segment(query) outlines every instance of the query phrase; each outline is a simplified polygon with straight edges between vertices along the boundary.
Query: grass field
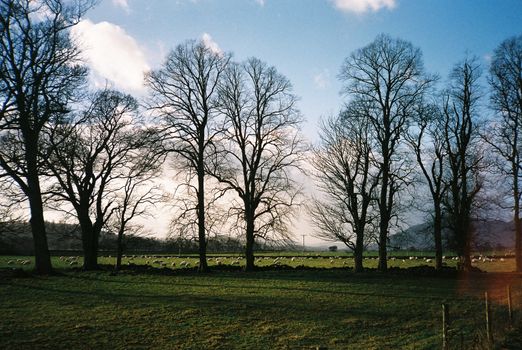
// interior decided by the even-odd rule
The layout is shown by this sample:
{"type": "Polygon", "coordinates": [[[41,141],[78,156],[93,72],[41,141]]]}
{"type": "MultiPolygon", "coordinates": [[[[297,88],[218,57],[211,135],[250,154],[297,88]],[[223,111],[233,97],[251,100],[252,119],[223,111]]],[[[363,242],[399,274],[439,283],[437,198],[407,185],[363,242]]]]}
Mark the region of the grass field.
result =
{"type": "MultiPolygon", "coordinates": [[[[312,270],[296,269],[265,270],[248,273],[241,272],[237,266],[243,263],[235,258],[212,258],[211,265],[235,265],[237,270],[216,269],[213,273],[198,275],[194,270],[195,258],[142,257],[125,260],[136,265],[143,265],[148,261],[151,267],[124,271],[116,275],[108,271],[88,272],[72,269],[66,259],[54,258],[54,265],[59,269],[60,275],[47,277],[0,277],[0,349],[286,349],[436,349],[441,347],[441,303],[449,304],[451,321],[450,336],[452,348],[460,348],[461,341],[466,349],[483,344],[483,292],[488,290],[494,303],[493,314],[495,337],[498,341],[506,330],[505,290],[508,283],[512,286],[514,305],[522,305],[522,279],[515,274],[497,273],[430,277],[402,271],[385,274],[370,272],[358,275],[343,267],[349,266],[351,259],[342,259],[317,257],[310,259],[284,257],[275,262],[276,256],[258,260],[258,264],[338,268],[312,270]],[[182,261],[191,262],[188,268],[178,269],[182,261]],[[163,266],[154,259],[170,265],[163,266]]],[[[31,269],[31,263],[20,265],[16,260],[32,260],[24,257],[0,257],[0,272],[16,266],[31,269]]],[[[492,271],[511,269],[512,259],[478,262],[492,271]]],[[[424,259],[403,260],[390,260],[390,265],[399,264],[410,267],[428,264],[424,259]]],[[[114,258],[104,257],[99,262],[106,264],[113,263],[114,258]]],[[[367,259],[365,265],[377,264],[374,260],[367,259]]]]}

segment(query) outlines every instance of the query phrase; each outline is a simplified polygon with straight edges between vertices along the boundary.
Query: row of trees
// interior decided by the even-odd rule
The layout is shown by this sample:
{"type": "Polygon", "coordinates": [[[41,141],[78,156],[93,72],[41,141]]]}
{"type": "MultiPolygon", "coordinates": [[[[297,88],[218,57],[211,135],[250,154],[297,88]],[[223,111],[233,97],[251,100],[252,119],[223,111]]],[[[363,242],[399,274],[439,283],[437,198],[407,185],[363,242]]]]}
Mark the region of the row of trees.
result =
{"type": "MultiPolygon", "coordinates": [[[[174,199],[178,205],[172,227],[181,235],[194,235],[199,247],[199,271],[207,271],[206,246],[209,234],[238,229],[245,241],[246,269],[253,270],[255,241],[270,238],[289,240],[288,222],[301,191],[296,179],[308,150],[300,135],[301,118],[289,80],[267,64],[254,57],[238,64],[229,53],[220,52],[197,41],[188,41],[174,48],[159,69],[149,72],[145,78],[150,93],[141,105],[131,96],[108,88],[86,93],[87,70],[79,58],[80,52],[68,32],[94,3],[82,1],[60,1],[0,0],[0,99],[0,163],[4,188],[16,184],[30,207],[37,271],[48,274],[52,269],[44,223],[44,207],[64,211],[77,219],[81,229],[85,269],[96,269],[100,233],[105,229],[118,233],[118,251],[121,258],[123,236],[133,218],[150,213],[150,207],[165,197],[158,185],[165,158],[173,162],[179,184],[174,199]]],[[[478,209],[477,196],[484,186],[485,145],[496,151],[498,171],[511,180],[510,201],[516,227],[517,269],[522,271],[519,174],[520,166],[518,137],[522,106],[522,37],[507,40],[496,50],[490,67],[491,107],[495,114],[487,128],[482,115],[487,110],[478,104],[483,97],[479,84],[481,73],[477,60],[467,58],[455,66],[445,89],[435,92],[437,78],[424,72],[421,51],[408,42],[380,34],[373,43],[349,55],[339,73],[347,103],[340,114],[322,121],[319,143],[310,157],[322,196],[308,207],[321,237],[344,241],[355,253],[356,270],[362,270],[362,254],[367,243],[375,239],[379,246],[379,270],[387,270],[387,241],[414,187],[419,192],[419,175],[428,190],[432,205],[437,268],[442,267],[442,229],[450,228],[451,240],[464,268],[470,268],[471,219],[478,209]]]]}
{"type": "Polygon", "coordinates": [[[29,203],[38,273],[50,273],[52,269],[44,224],[44,207],[65,212],[78,220],[81,230],[85,269],[97,269],[98,242],[102,229],[118,233],[118,267],[121,262],[123,234],[135,217],[146,214],[152,205],[162,200],[162,193],[157,185],[164,159],[172,160],[181,183],[176,194],[179,204],[173,227],[182,232],[196,233],[200,256],[199,271],[207,271],[206,248],[209,232],[232,227],[243,231],[246,244],[247,271],[254,268],[254,248],[256,240],[279,234],[283,239],[288,237],[286,217],[291,213],[299,191],[292,175],[303,157],[305,148],[298,132],[302,119],[289,81],[274,68],[255,58],[239,63],[232,61],[230,54],[214,51],[202,42],[189,41],[176,47],[168,56],[161,68],[146,75],[150,94],[143,104],[149,113],[143,113],[134,97],[107,88],[85,94],[88,71],[79,59],[79,51],[68,31],[94,3],[78,1],[65,3],[59,0],[37,2],[26,0],[1,0],[0,39],[2,54],[0,83],[2,100],[0,163],[5,184],[16,183],[29,203]],[[208,213],[220,200],[227,203],[226,214],[219,223],[208,213]]]}
{"type": "MultiPolygon", "coordinates": [[[[438,77],[425,74],[420,51],[408,42],[380,34],[373,43],[353,53],[344,63],[340,75],[348,101],[340,114],[325,120],[321,127],[319,144],[314,151],[315,176],[322,194],[309,208],[320,238],[342,241],[354,251],[356,271],[362,269],[362,253],[369,241],[375,240],[379,247],[379,270],[387,270],[387,242],[391,228],[400,218],[401,210],[409,195],[406,189],[414,187],[417,200],[422,187],[427,187],[431,204],[429,209],[433,222],[433,236],[436,255],[436,268],[442,268],[442,231],[447,228],[451,233],[448,245],[458,253],[463,270],[471,267],[470,251],[473,227],[472,220],[486,203],[478,200],[478,192],[493,191],[498,192],[498,188],[485,189],[486,176],[494,177],[497,186],[505,180],[510,185],[506,196],[500,204],[512,208],[516,234],[516,249],[517,271],[522,271],[520,208],[520,124],[522,120],[522,37],[509,38],[497,48],[492,59],[488,79],[491,90],[489,110],[481,102],[485,95],[480,85],[481,68],[476,58],[467,58],[455,65],[451,73],[446,87],[439,91],[434,88],[438,77]],[[495,157],[485,157],[487,149],[495,152],[495,157]]],[[[494,193],[485,193],[484,197],[494,197],[494,193]]]]}
{"type": "Polygon", "coordinates": [[[246,270],[254,269],[254,245],[256,239],[264,239],[271,235],[279,235],[284,238],[288,236],[287,219],[295,202],[299,189],[292,175],[292,169],[298,169],[305,152],[304,144],[299,135],[299,129],[302,119],[296,107],[297,97],[293,94],[290,82],[274,68],[255,58],[249,59],[242,63],[233,62],[230,55],[214,51],[200,42],[190,41],[176,47],[169,55],[162,68],[149,74],[147,80],[151,93],[147,105],[157,118],[158,132],[165,152],[173,155],[176,169],[180,169],[185,178],[182,184],[188,196],[174,226],[178,230],[194,225],[197,230],[197,240],[199,244],[199,271],[207,271],[206,250],[207,237],[213,225],[208,224],[208,209],[222,197],[226,195],[226,219],[233,219],[230,228],[240,229],[244,234],[245,244],[246,270]],[[208,178],[214,181],[211,188],[207,189],[208,178]]]}

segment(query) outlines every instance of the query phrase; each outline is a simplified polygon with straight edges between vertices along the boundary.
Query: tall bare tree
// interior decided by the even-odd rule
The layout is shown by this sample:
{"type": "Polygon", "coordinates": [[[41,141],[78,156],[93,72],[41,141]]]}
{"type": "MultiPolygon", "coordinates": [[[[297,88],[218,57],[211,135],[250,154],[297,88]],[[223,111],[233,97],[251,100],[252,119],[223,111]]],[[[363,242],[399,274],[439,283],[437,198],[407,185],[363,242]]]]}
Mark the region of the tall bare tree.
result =
{"type": "Polygon", "coordinates": [[[239,204],[232,204],[232,211],[244,224],[246,243],[245,251],[247,271],[254,269],[254,246],[256,238],[266,238],[270,235],[277,234],[284,238],[288,237],[288,217],[295,205],[299,189],[292,175],[300,167],[305,151],[305,145],[300,136],[301,115],[296,107],[297,97],[293,94],[290,81],[274,68],[255,58],[251,58],[242,64],[230,64],[219,87],[220,109],[225,118],[223,130],[220,136],[221,145],[208,171],[229,189],[234,191],[240,198],[239,204]]]}
{"type": "Polygon", "coordinates": [[[150,90],[149,109],[161,118],[166,151],[175,155],[177,167],[185,170],[188,178],[187,183],[195,191],[195,209],[197,213],[199,252],[199,271],[204,272],[208,270],[206,255],[205,202],[205,159],[209,157],[217,130],[216,121],[218,112],[217,89],[220,78],[229,60],[229,56],[216,51],[206,46],[203,42],[187,41],[171,51],[162,67],[148,75],[147,80],[150,90]],[[197,183],[194,187],[191,182],[195,179],[197,183]]]}
{"type": "Polygon", "coordinates": [[[359,99],[362,111],[373,129],[378,149],[380,179],[378,200],[379,214],[379,270],[383,271],[387,270],[387,243],[391,221],[397,205],[396,200],[401,183],[405,178],[402,159],[399,153],[401,143],[413,113],[413,109],[433,80],[424,74],[421,51],[409,42],[382,34],[367,46],[354,52],[345,60],[339,76],[345,84],[343,90],[347,97],[359,99]]]}
{"type": "Polygon", "coordinates": [[[352,102],[340,116],[329,118],[322,123],[320,134],[320,144],[315,149],[312,163],[315,170],[314,177],[324,198],[314,200],[310,207],[312,221],[319,230],[316,235],[323,240],[341,241],[354,252],[355,272],[363,271],[363,252],[366,246],[373,238],[373,232],[376,222],[375,203],[376,191],[379,179],[379,175],[375,161],[371,133],[371,127],[366,118],[361,118],[358,114],[357,103],[352,102]]]}
{"type": "Polygon", "coordinates": [[[128,192],[127,186],[130,178],[131,184],[137,180],[135,168],[146,162],[148,167],[154,168],[155,153],[142,151],[147,140],[147,132],[141,132],[136,124],[138,104],[134,98],[116,91],[105,89],[94,94],[87,109],[69,119],[62,120],[58,123],[50,125],[47,139],[47,166],[56,183],[49,188],[49,193],[61,208],[64,203],[70,204],[80,224],[84,254],[84,269],[88,270],[97,269],[98,245],[100,234],[113,215],[121,206],[119,199],[122,192],[128,192]]]}
{"type": "Polygon", "coordinates": [[[421,103],[417,108],[415,121],[407,137],[409,144],[415,155],[417,163],[424,179],[428,186],[432,204],[432,208],[430,208],[433,224],[433,233],[435,248],[435,261],[436,269],[442,269],[443,246],[442,241],[443,219],[443,203],[446,193],[446,188],[444,180],[446,165],[446,153],[444,145],[444,122],[443,115],[438,107],[433,104],[427,104],[421,103]]]}
{"type": "Polygon", "coordinates": [[[47,275],[52,269],[45,228],[40,179],[41,160],[39,156],[39,144],[41,131],[45,124],[57,115],[67,112],[68,105],[79,88],[84,83],[87,71],[79,62],[79,51],[69,37],[69,30],[93,4],[89,1],[71,1],[66,3],[60,0],[34,1],[28,0],[0,0],[0,130],[2,130],[2,145],[0,153],[0,165],[8,175],[12,177],[27,197],[30,207],[30,221],[34,243],[36,272],[47,275]]]}
{"type": "Polygon", "coordinates": [[[447,195],[445,201],[445,205],[448,218],[448,225],[452,232],[452,237],[451,241],[460,259],[460,268],[467,270],[471,268],[471,261],[470,254],[472,234],[472,217],[476,196],[481,189],[483,181],[481,174],[482,153],[479,144],[479,126],[478,103],[481,96],[479,81],[481,69],[475,58],[467,58],[455,66],[450,76],[450,85],[443,97],[443,145],[447,158],[447,174],[445,178],[447,189],[447,195]]]}
{"type": "Polygon", "coordinates": [[[511,186],[510,200],[513,211],[513,220],[515,227],[515,251],[517,272],[522,272],[522,224],[520,213],[522,204],[521,191],[522,169],[521,155],[522,149],[522,36],[515,36],[504,41],[496,48],[491,62],[489,82],[492,90],[491,99],[491,104],[496,113],[496,117],[492,122],[487,134],[486,139],[503,161],[500,165],[501,172],[509,177],[511,186]]]}

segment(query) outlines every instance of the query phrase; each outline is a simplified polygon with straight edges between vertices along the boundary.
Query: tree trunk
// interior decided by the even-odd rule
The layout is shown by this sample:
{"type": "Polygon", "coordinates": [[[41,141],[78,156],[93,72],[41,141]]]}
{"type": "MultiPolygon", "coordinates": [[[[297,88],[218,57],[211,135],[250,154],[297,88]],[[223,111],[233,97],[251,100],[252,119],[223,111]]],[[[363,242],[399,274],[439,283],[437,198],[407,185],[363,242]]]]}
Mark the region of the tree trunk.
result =
{"type": "Polygon", "coordinates": [[[31,216],[30,223],[33,237],[35,261],[35,270],[37,274],[44,275],[51,274],[53,270],[51,260],[47,239],[45,226],[45,222],[43,214],[43,207],[41,199],[41,196],[32,194],[28,196],[30,207],[31,216]]]}
{"type": "Polygon", "coordinates": [[[389,220],[387,212],[387,189],[388,183],[383,180],[383,189],[381,189],[381,202],[379,210],[381,215],[379,226],[379,253],[378,270],[382,272],[387,272],[387,248],[388,228],[389,220]]]}
{"type": "Polygon", "coordinates": [[[390,203],[388,203],[389,190],[389,167],[390,169],[388,154],[388,149],[387,144],[384,144],[382,150],[383,157],[382,174],[382,182],[380,194],[379,212],[380,216],[379,229],[379,253],[378,270],[385,273],[387,270],[387,248],[388,228],[390,219],[389,210],[388,210],[390,203]]]}
{"type": "Polygon", "coordinates": [[[364,270],[363,263],[364,237],[364,229],[362,229],[358,228],[356,234],[356,243],[354,251],[354,268],[355,272],[361,272],[364,270]]]}
{"type": "Polygon", "coordinates": [[[29,136],[25,136],[26,140],[25,144],[26,148],[27,176],[28,193],[26,193],[29,201],[31,217],[30,222],[33,237],[35,260],[35,269],[38,274],[45,275],[52,273],[52,264],[48,244],[43,211],[43,205],[38,173],[37,158],[38,151],[36,141],[31,139],[27,140],[29,136]]]}
{"type": "Polygon", "coordinates": [[[469,227],[470,225],[466,223],[461,223],[463,224],[459,227],[458,235],[459,233],[458,246],[458,253],[459,257],[460,269],[464,271],[470,271],[472,266],[471,261],[471,241],[470,243],[471,237],[469,227]]]}
{"type": "Polygon", "coordinates": [[[99,267],[97,261],[98,255],[97,242],[97,238],[95,234],[93,225],[87,213],[83,212],[79,212],[78,217],[82,233],[82,245],[84,256],[83,269],[88,271],[91,270],[97,270],[99,267]]]}
{"type": "Polygon", "coordinates": [[[435,206],[434,225],[434,232],[435,254],[435,266],[436,270],[442,270],[442,253],[443,255],[442,248],[442,219],[440,207],[435,206]]]}
{"type": "Polygon", "coordinates": [[[518,272],[522,272],[522,223],[520,218],[518,214],[514,216],[515,230],[515,249],[516,271],[518,272]]]}
{"type": "Polygon", "coordinates": [[[255,269],[254,246],[254,222],[253,215],[247,212],[246,217],[246,239],[245,256],[246,262],[245,267],[245,271],[252,271],[255,269]]]}
{"type": "Polygon", "coordinates": [[[354,251],[354,271],[358,273],[364,271],[363,260],[363,250],[357,247],[356,248],[354,251]]]}
{"type": "Polygon", "coordinates": [[[118,271],[121,269],[121,265],[123,250],[123,231],[121,228],[118,233],[117,240],[117,253],[115,270],[118,271]]]}
{"type": "Polygon", "coordinates": [[[205,213],[204,180],[204,169],[201,158],[200,170],[198,168],[198,192],[197,196],[198,202],[198,208],[197,212],[198,216],[198,229],[199,251],[199,263],[198,272],[208,272],[208,266],[206,256],[206,244],[205,221],[205,213]]]}

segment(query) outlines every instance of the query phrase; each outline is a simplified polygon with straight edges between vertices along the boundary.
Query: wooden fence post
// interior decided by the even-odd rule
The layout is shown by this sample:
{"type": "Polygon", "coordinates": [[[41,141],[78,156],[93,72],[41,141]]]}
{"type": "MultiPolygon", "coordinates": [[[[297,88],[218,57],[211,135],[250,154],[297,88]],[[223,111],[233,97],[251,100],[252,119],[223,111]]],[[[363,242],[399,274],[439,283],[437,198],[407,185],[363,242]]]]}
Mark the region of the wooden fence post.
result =
{"type": "Polygon", "coordinates": [[[488,292],[485,292],[485,306],[486,326],[486,330],[487,340],[490,346],[490,348],[493,343],[492,328],[492,323],[489,299],[488,296],[488,292]]]}
{"type": "Polygon", "coordinates": [[[449,313],[449,309],[447,305],[443,303],[442,306],[442,349],[444,350],[448,350],[449,346],[448,345],[448,329],[449,313]]]}

